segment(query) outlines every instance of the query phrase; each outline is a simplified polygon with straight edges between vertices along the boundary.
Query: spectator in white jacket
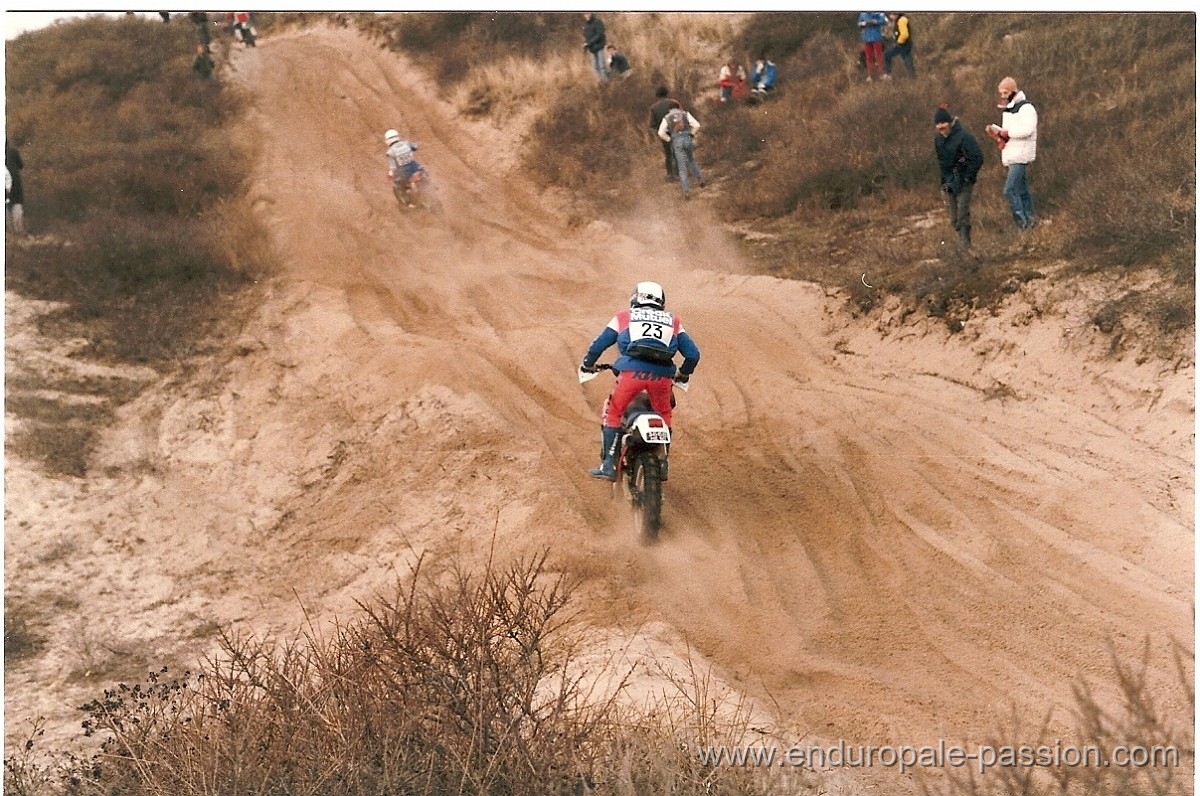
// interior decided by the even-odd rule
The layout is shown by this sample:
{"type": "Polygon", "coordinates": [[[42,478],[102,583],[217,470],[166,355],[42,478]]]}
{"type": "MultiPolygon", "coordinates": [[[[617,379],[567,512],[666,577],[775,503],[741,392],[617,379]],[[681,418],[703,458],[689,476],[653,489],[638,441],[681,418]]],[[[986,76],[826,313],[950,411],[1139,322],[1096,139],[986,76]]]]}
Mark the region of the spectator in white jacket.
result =
{"type": "Polygon", "coordinates": [[[1027,166],[1036,159],[1037,130],[1038,116],[1035,107],[1030,103],[1013,78],[1007,76],[998,85],[999,102],[997,106],[1002,110],[1002,126],[990,124],[986,128],[989,136],[995,140],[1000,148],[1002,164],[1008,168],[1004,191],[1019,229],[1031,229],[1035,222],[1033,201],[1027,182],[1027,166]]]}

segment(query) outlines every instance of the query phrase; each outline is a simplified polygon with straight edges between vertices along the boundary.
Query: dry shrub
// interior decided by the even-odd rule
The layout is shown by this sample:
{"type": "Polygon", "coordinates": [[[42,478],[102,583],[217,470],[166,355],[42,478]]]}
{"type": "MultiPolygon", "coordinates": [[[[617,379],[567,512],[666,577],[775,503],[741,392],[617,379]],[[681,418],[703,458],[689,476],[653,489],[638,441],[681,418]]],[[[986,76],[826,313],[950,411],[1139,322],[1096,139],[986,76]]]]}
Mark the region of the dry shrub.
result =
{"type": "Polygon", "coordinates": [[[4,608],[4,658],[10,663],[15,663],[21,660],[38,655],[47,642],[44,635],[37,630],[36,612],[25,604],[17,603],[10,597],[6,597],[4,608]]]}
{"type": "Polygon", "coordinates": [[[106,736],[95,775],[86,776],[92,792],[191,792],[376,794],[525,793],[570,792],[571,784],[585,774],[586,749],[612,709],[612,698],[590,701],[589,685],[572,665],[578,641],[565,608],[571,585],[546,573],[541,558],[475,577],[458,572],[440,580],[414,573],[412,584],[363,608],[363,617],[320,638],[312,630],[299,640],[282,643],[245,636],[225,636],[222,654],[201,674],[168,681],[158,672],[143,686],[119,686],[86,706],[88,731],[106,736]]]}
{"type": "Polygon", "coordinates": [[[465,80],[475,68],[508,60],[514,52],[537,62],[577,46],[582,23],[579,14],[563,12],[419,12],[390,15],[370,22],[369,27],[392,46],[416,54],[442,86],[451,87],[465,80]]]}
{"type": "MultiPolygon", "coordinates": [[[[454,570],[436,578],[416,568],[411,581],[390,596],[361,606],[361,617],[320,634],[311,628],[301,639],[285,642],[226,634],[222,652],[199,673],[171,679],[164,667],[137,685],[120,684],[85,706],[85,731],[105,739],[95,758],[67,765],[61,784],[37,791],[46,794],[238,793],[417,794],[582,794],[596,788],[612,793],[625,783],[639,791],[668,794],[771,793],[762,774],[730,767],[704,767],[697,761],[696,746],[745,743],[751,731],[744,702],[727,703],[689,660],[686,669],[666,675],[664,695],[639,710],[620,704],[624,675],[605,684],[578,656],[585,638],[570,606],[572,584],[546,570],[544,555],[473,575],[454,570]]],[[[15,754],[6,761],[17,782],[39,780],[33,760],[15,754]]]]}
{"type": "MultiPolygon", "coordinates": [[[[242,306],[232,299],[271,261],[263,233],[249,212],[229,213],[245,190],[245,175],[238,158],[252,155],[233,141],[226,126],[245,104],[231,87],[199,79],[191,69],[196,33],[191,23],[169,24],[132,17],[115,20],[97,17],[60,24],[20,36],[6,45],[7,137],[20,147],[27,166],[26,226],[35,234],[22,240],[6,238],[6,287],[27,296],[66,303],[65,309],[38,319],[41,330],[90,341],[82,355],[170,370],[210,343],[211,336],[238,323],[242,306]]],[[[115,386],[83,416],[70,393],[44,407],[10,394],[8,408],[25,419],[11,443],[13,452],[34,458],[56,474],[84,476],[97,429],[109,422],[113,408],[137,394],[124,383],[115,386]]]]}
{"type": "Polygon", "coordinates": [[[191,69],[195,31],[187,24],[165,26],[148,20],[87,18],[22,36],[9,44],[7,82],[10,139],[27,144],[22,153],[36,179],[29,187],[27,218],[32,229],[49,233],[37,246],[8,247],[6,269],[9,286],[27,295],[70,304],[56,319],[95,341],[93,352],[124,361],[173,366],[214,327],[220,298],[248,281],[247,276],[266,262],[267,252],[255,246],[256,263],[232,262],[249,234],[236,228],[231,242],[217,208],[243,191],[245,176],[224,126],[243,104],[235,92],[198,79],[191,69]]]}
{"type": "Polygon", "coordinates": [[[759,796],[821,792],[821,775],[795,767],[776,767],[716,763],[707,755],[717,750],[786,748],[785,736],[764,722],[745,697],[729,691],[714,680],[711,670],[698,666],[689,649],[682,662],[666,663],[657,660],[652,666],[663,687],[643,704],[622,712],[623,725],[613,728],[605,756],[607,766],[601,792],[664,794],[675,796],[708,796],[712,794],[759,796]]]}
{"type": "Polygon", "coordinates": [[[167,217],[156,220],[135,216],[100,213],[71,229],[76,244],[67,251],[51,246],[30,247],[8,263],[9,284],[28,296],[69,301],[68,307],[42,321],[60,324],[91,340],[91,354],[121,361],[157,365],[187,356],[222,317],[215,305],[222,297],[246,282],[249,276],[232,268],[219,230],[191,220],[167,217]],[[62,267],[67,258],[71,267],[62,267]]]}
{"type": "MultiPolygon", "coordinates": [[[[811,239],[836,237],[888,282],[892,267],[903,270],[940,253],[924,242],[898,261],[889,249],[890,233],[878,232],[859,242],[862,212],[890,231],[903,226],[901,213],[944,217],[933,150],[932,112],[945,102],[984,147],[985,159],[974,206],[976,250],[1002,279],[978,276],[979,295],[965,297],[964,306],[987,308],[1007,295],[1002,284],[1029,254],[1029,248],[1011,244],[1012,222],[1001,191],[1005,172],[982,128],[1000,117],[993,103],[996,82],[1013,73],[1039,110],[1039,155],[1030,176],[1039,216],[1054,223],[1037,231],[1038,257],[1071,259],[1089,267],[1148,265],[1172,276],[1195,270],[1195,18],[1187,14],[1104,14],[912,13],[919,79],[867,84],[860,64],[856,12],[775,12],[750,15],[637,13],[602,15],[610,32],[631,59],[638,96],[616,102],[599,91],[578,54],[544,56],[533,63],[574,83],[538,96],[552,98],[534,127],[523,159],[538,180],[574,190],[598,207],[622,190],[630,175],[646,173],[657,163],[643,119],[659,82],[695,112],[704,127],[697,150],[706,174],[721,185],[713,200],[721,217],[733,223],[752,220],[766,231],[791,235],[798,226],[812,228],[811,239]],[[762,52],[776,61],[780,88],[767,102],[752,108],[709,105],[720,61],[730,54],[746,63],[762,52]]],[[[507,95],[498,73],[475,82],[476,111],[502,115],[507,95]]],[[[825,278],[828,252],[816,249],[781,270],[773,250],[765,265],[801,278],[825,278]]],[[[1168,328],[1187,315],[1186,295],[1164,297],[1174,309],[1156,313],[1168,328]]],[[[905,303],[918,307],[922,297],[906,295],[905,303]]]]}
{"type": "Polygon", "coordinates": [[[1171,651],[1175,672],[1174,687],[1157,691],[1151,684],[1152,645],[1146,640],[1141,658],[1130,663],[1111,651],[1112,671],[1108,686],[1115,686],[1117,697],[1114,705],[1097,695],[1095,687],[1082,680],[1074,687],[1076,733],[1070,740],[1050,736],[1048,715],[1031,737],[1024,735],[1025,729],[1016,718],[1005,732],[987,742],[994,750],[1019,744],[1059,751],[1057,764],[1052,753],[1045,756],[1046,765],[999,765],[980,775],[972,766],[951,770],[945,782],[938,785],[923,783],[923,793],[974,796],[1094,796],[1099,793],[1126,796],[1190,796],[1193,792],[1194,754],[1194,654],[1176,643],[1171,651]],[[1089,757],[1081,753],[1077,765],[1073,753],[1062,751],[1068,747],[1072,750],[1097,750],[1089,757]],[[1113,757],[1129,753],[1129,758],[1113,757]]]}

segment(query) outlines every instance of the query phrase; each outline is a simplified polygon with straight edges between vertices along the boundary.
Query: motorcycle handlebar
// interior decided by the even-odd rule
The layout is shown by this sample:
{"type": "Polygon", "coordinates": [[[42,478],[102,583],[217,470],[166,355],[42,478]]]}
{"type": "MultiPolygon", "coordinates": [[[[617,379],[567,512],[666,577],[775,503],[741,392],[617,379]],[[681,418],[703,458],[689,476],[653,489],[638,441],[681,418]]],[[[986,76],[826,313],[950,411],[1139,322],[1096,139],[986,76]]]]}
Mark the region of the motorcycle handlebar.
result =
{"type": "MultiPolygon", "coordinates": [[[[594,366],[595,372],[608,371],[612,371],[614,367],[610,364],[604,363],[599,363],[594,366]]],[[[672,380],[678,383],[679,377],[678,373],[672,380]]]]}

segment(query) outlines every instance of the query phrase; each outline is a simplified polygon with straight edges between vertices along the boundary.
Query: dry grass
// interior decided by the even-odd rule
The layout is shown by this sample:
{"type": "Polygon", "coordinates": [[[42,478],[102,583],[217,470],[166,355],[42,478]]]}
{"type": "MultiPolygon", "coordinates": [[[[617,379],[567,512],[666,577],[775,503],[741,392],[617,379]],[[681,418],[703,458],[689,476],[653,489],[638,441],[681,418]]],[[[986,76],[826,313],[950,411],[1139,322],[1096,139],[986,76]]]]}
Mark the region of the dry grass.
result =
{"type": "MultiPolygon", "coordinates": [[[[479,573],[422,571],[420,563],[392,595],[361,604],[358,616],[287,641],[225,634],[221,651],[196,671],[174,678],[164,666],[134,685],[120,683],[83,707],[85,733],[102,739],[100,751],[89,759],[61,756],[49,763],[35,753],[37,727],[26,746],[8,756],[5,793],[14,796],[70,796],[204,793],[271,794],[509,794],[513,796],[653,793],[665,796],[759,796],[824,792],[830,784],[820,768],[705,763],[701,749],[789,748],[788,733],[763,721],[756,708],[715,681],[710,670],[692,658],[638,661],[660,684],[652,694],[635,699],[628,690],[634,670],[586,656],[588,637],[573,608],[574,583],[546,569],[545,554],[479,573]]],[[[1016,720],[984,745],[1094,746],[1108,754],[1121,746],[1160,750],[1159,766],[998,765],[981,776],[970,767],[944,769],[942,779],[918,778],[926,795],[1047,796],[1054,794],[1189,794],[1194,763],[1192,653],[1175,648],[1176,688],[1153,687],[1150,643],[1141,661],[1130,665],[1113,656],[1112,677],[1100,684],[1081,679],[1076,690],[1076,731],[1064,739],[1049,736],[1049,718],[1033,729],[1016,720]]],[[[38,642],[27,633],[22,648],[38,642]]]]}
{"type": "Polygon", "coordinates": [[[783,793],[778,775],[732,767],[703,767],[695,753],[698,746],[745,743],[752,734],[747,706],[717,693],[709,676],[690,660],[683,668],[662,669],[667,685],[660,696],[641,706],[622,699],[628,672],[602,682],[579,655],[587,639],[570,603],[574,585],[547,570],[543,556],[478,574],[450,572],[435,576],[416,569],[393,595],[362,605],[360,616],[321,632],[311,628],[300,638],[284,641],[226,634],[222,651],[196,673],[174,678],[162,667],[134,686],[121,683],[85,706],[84,732],[104,739],[99,754],[88,760],[65,758],[47,772],[26,749],[7,758],[9,793],[36,796],[66,794],[236,793],[241,794],[521,794],[649,793],[678,795],[783,793]]]}
{"type": "MultiPolygon", "coordinates": [[[[1191,328],[1194,304],[1195,163],[1171,154],[1195,151],[1195,19],[1190,15],[916,15],[918,82],[865,86],[856,63],[852,14],[610,14],[604,19],[635,67],[632,76],[599,90],[580,49],[576,13],[471,14],[333,15],[423,59],[467,112],[500,120],[535,115],[525,160],[538,179],[600,197],[659,166],[645,114],[659,82],[703,116],[706,166],[722,185],[714,200],[723,218],[779,234],[777,243],[756,248],[765,270],[845,287],[858,311],[873,312],[881,295],[854,286],[868,264],[878,288],[921,312],[959,324],[1041,274],[1029,261],[1062,258],[1117,278],[1144,269],[1162,274],[1155,287],[1096,308],[1097,327],[1125,334],[1140,321],[1171,335],[1191,328]],[[943,229],[918,227],[914,220],[940,216],[928,116],[937,103],[950,102],[973,131],[994,118],[992,91],[1002,72],[1016,74],[1044,113],[1033,185],[1040,211],[1055,222],[1022,243],[1012,242],[992,151],[978,192],[977,257],[945,252],[943,229]],[[764,49],[780,67],[780,94],[758,109],[708,106],[718,64],[730,54],[746,59],[764,49]]],[[[760,733],[742,702],[722,702],[702,668],[662,671],[668,690],[648,705],[629,706],[616,691],[597,691],[578,668],[581,639],[570,609],[571,584],[552,578],[539,559],[504,571],[421,577],[332,630],[286,641],[227,635],[223,652],[194,675],[173,678],[160,668],[140,684],[116,686],[86,706],[89,730],[105,739],[100,757],[40,769],[30,756],[38,731],[6,760],[6,794],[268,793],[584,793],[740,794],[810,792],[819,785],[799,775],[698,766],[697,744],[743,744],[760,733]]],[[[190,26],[91,20],[10,41],[7,56],[9,137],[20,142],[41,183],[29,199],[29,224],[71,246],[9,248],[6,269],[10,287],[73,305],[53,323],[92,340],[91,355],[169,368],[200,349],[228,315],[220,306],[270,259],[247,213],[236,212],[240,175],[220,153],[232,150],[221,129],[239,106],[236,95],[197,84],[190,70],[190,26]]],[[[1172,703],[1154,701],[1142,668],[1114,664],[1123,709],[1108,713],[1088,688],[1078,690],[1080,736],[1100,742],[1172,743],[1192,755],[1190,676],[1172,703]]],[[[43,429],[32,438],[64,472],[84,473],[90,437],[108,407],[133,395],[88,384],[70,392],[107,400],[84,410],[27,395],[10,395],[11,409],[43,429]]],[[[1105,770],[1036,783],[1010,778],[953,783],[962,793],[1183,793],[1185,779],[1105,770]]],[[[17,606],[6,623],[6,653],[35,655],[40,641],[30,614],[17,606]]],[[[94,648],[102,639],[80,632],[81,661],[116,666],[94,648]]],[[[263,14],[260,29],[312,22],[311,15],[263,14]]],[[[34,380],[24,390],[67,389],[34,380]]]]}
{"type": "MultiPolygon", "coordinates": [[[[20,145],[26,163],[28,239],[6,238],[6,288],[27,297],[64,302],[66,309],[38,318],[39,328],[50,337],[86,339],[87,347],[75,353],[87,360],[148,366],[161,372],[179,369],[238,321],[236,296],[265,268],[270,256],[251,213],[233,211],[245,186],[237,148],[226,129],[243,104],[232,89],[198,79],[191,69],[196,34],[192,24],[164,25],[149,20],[88,18],[27,34],[8,43],[6,83],[8,139],[20,145]]],[[[7,397],[5,410],[26,420],[9,444],[10,451],[39,461],[54,474],[84,475],[97,431],[108,422],[115,407],[132,398],[147,381],[110,380],[108,389],[63,390],[60,378],[22,372],[22,385],[7,397]],[[62,399],[28,396],[59,390],[62,399]],[[89,404],[79,403],[80,396],[103,399],[89,404]]]]}
{"type": "Polygon", "coordinates": [[[1030,733],[1017,719],[998,737],[986,743],[996,750],[1015,743],[1014,738],[1032,747],[1094,749],[1101,753],[1081,765],[1072,763],[1072,758],[1060,752],[1061,765],[1000,765],[981,775],[972,767],[952,771],[944,783],[924,783],[925,796],[1092,796],[1096,794],[1119,794],[1123,796],[1187,796],[1193,793],[1194,759],[1194,653],[1177,645],[1171,652],[1177,674],[1173,690],[1156,692],[1150,686],[1152,647],[1147,640],[1141,660],[1129,663],[1112,654],[1112,676],[1107,686],[1116,685],[1117,700],[1102,699],[1096,692],[1095,684],[1081,679],[1075,688],[1075,735],[1069,740],[1053,737],[1048,730],[1050,716],[1030,733]],[[1132,765],[1112,756],[1136,749],[1132,765]]]}
{"type": "Polygon", "coordinates": [[[855,12],[776,12],[757,14],[647,13],[601,14],[609,33],[634,64],[634,74],[599,91],[582,52],[577,15],[508,14],[494,32],[482,33],[487,15],[401,15],[372,17],[368,24],[391,45],[421,55],[435,75],[452,80],[463,112],[504,121],[519,113],[534,117],[523,163],[544,184],[572,189],[596,211],[631,181],[641,184],[658,164],[645,118],[656,85],[663,83],[701,118],[703,166],[720,187],[711,193],[722,219],[769,234],[774,243],[746,247],[765,272],[842,287],[858,310],[867,312],[891,294],[917,313],[938,307],[952,328],[1005,298],[1005,283],[1042,263],[1065,258],[1075,264],[1061,278],[1102,271],[1119,279],[1146,268],[1165,275],[1153,294],[1132,294],[1117,307],[1128,335],[1146,346],[1166,345],[1193,326],[1195,277],[1195,17],[1189,14],[1102,14],[912,13],[918,79],[866,84],[859,62],[855,12]],[[933,154],[932,110],[945,101],[984,145],[985,162],[974,204],[975,274],[940,288],[907,276],[930,259],[956,270],[968,262],[944,242],[954,237],[942,206],[933,154]],[[1005,172],[982,127],[997,120],[994,86],[1006,74],[1014,74],[1040,111],[1039,156],[1030,177],[1039,216],[1052,224],[1018,240],[1001,189],[1005,172]],[[747,64],[761,52],[775,60],[781,80],[777,96],[757,107],[712,105],[717,67],[729,55],[747,64]],[[889,287],[867,298],[854,286],[864,270],[889,287]],[[911,227],[911,218],[929,216],[939,223],[930,231],[911,227]]]}

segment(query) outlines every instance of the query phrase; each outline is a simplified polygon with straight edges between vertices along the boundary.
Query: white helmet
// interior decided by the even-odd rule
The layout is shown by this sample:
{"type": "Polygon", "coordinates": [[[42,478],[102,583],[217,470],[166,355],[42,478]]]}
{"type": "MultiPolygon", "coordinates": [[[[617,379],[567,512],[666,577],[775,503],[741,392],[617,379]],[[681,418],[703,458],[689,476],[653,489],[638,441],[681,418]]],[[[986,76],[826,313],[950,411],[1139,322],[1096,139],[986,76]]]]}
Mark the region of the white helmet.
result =
{"type": "Polygon", "coordinates": [[[661,310],[665,308],[665,292],[659,283],[646,281],[637,283],[630,299],[630,307],[645,306],[650,306],[661,310]]]}
{"type": "Polygon", "coordinates": [[[390,145],[400,140],[400,135],[398,131],[394,129],[388,129],[383,136],[386,144],[390,145]]]}

